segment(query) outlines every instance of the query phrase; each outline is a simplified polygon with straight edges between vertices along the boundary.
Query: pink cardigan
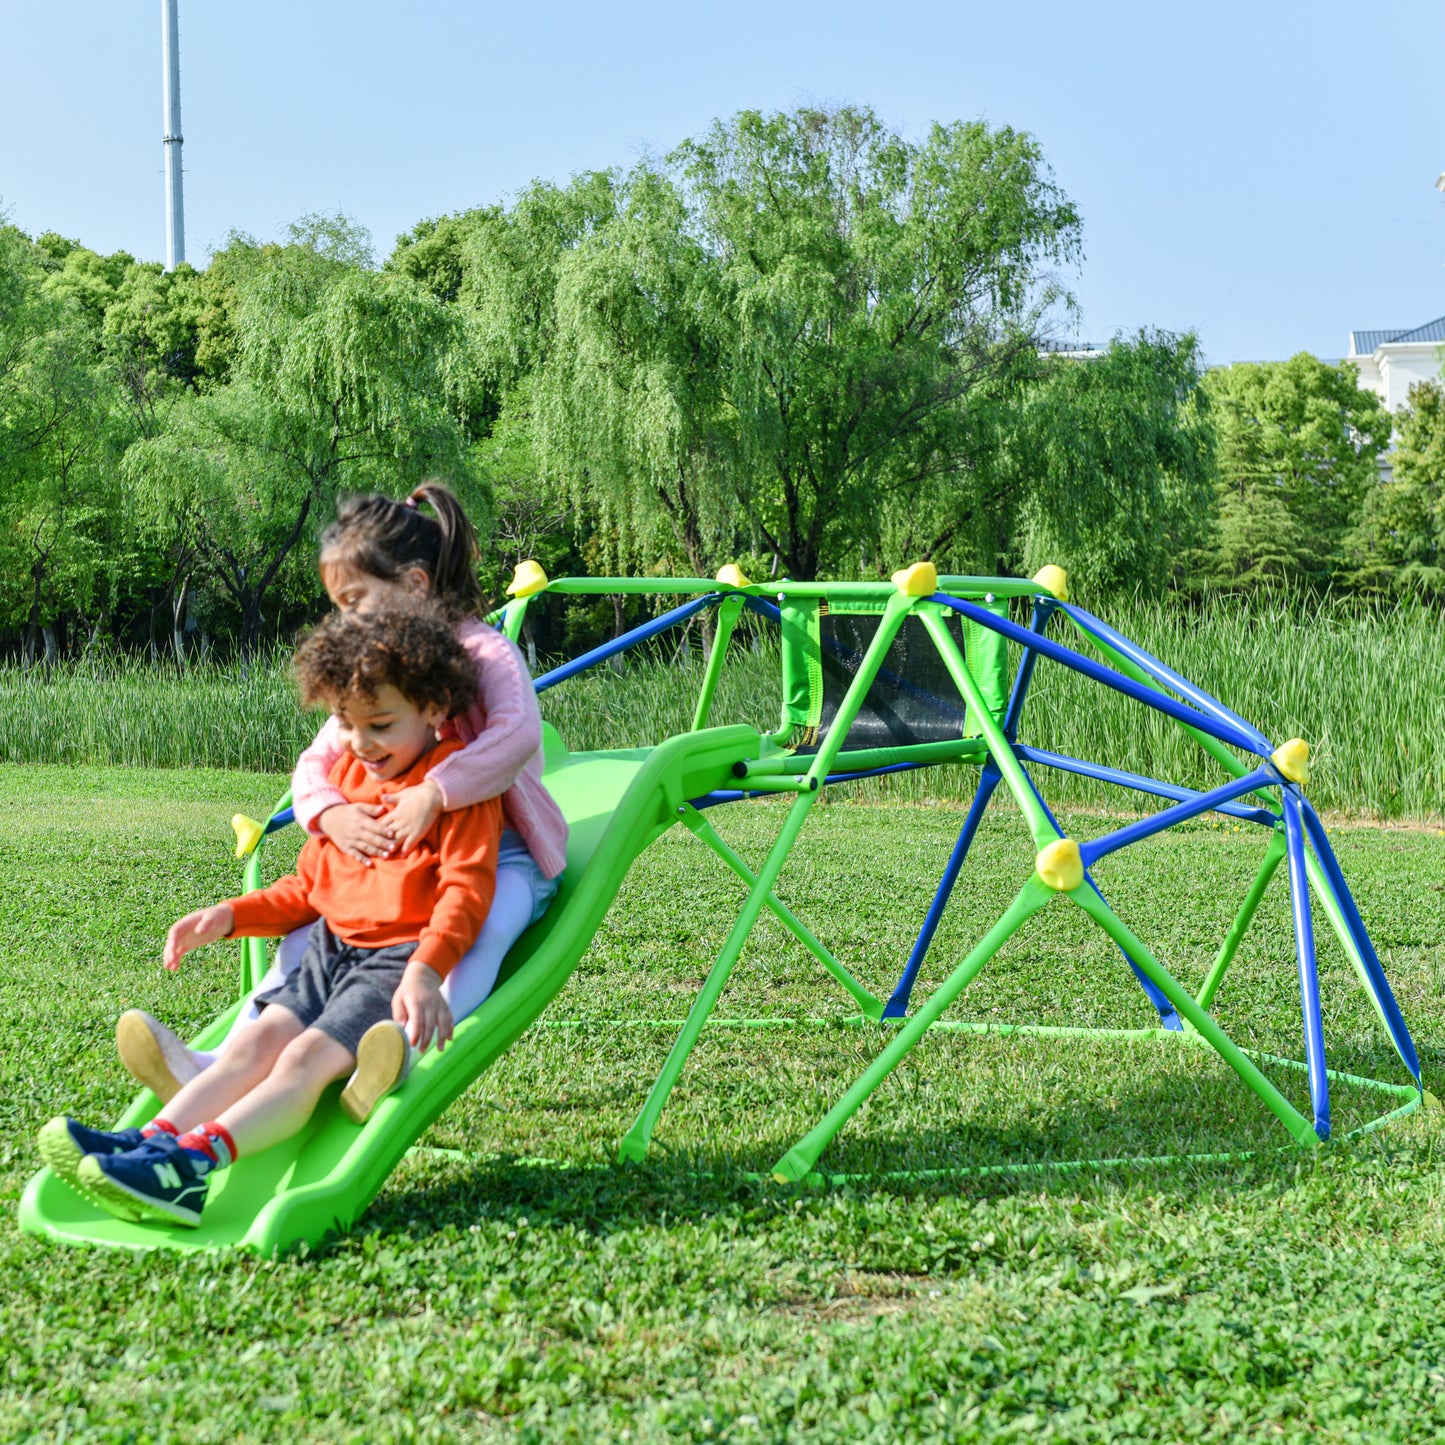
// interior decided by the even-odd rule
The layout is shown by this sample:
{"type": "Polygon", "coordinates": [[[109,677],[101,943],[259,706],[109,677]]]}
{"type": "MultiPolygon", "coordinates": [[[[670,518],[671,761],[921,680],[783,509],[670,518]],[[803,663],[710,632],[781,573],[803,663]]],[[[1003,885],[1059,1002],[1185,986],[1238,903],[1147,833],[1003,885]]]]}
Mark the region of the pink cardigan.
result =
{"type": "MultiPolygon", "coordinates": [[[[439,763],[428,775],[441,789],[444,810],[449,811],[501,796],[506,823],[515,829],[545,877],[556,878],[565,868],[568,824],[542,781],[541,717],[532,683],[520,650],[499,631],[473,618],[458,628],[458,638],[478,667],[478,703],[443,726],[442,737],[456,735],[465,746],[439,763]]],[[[297,821],[311,833],[318,833],[317,821],[324,809],[348,801],[327,778],[342,751],[334,719],[329,719],[311,745],[300,756],[293,778],[292,803],[297,821]]]]}

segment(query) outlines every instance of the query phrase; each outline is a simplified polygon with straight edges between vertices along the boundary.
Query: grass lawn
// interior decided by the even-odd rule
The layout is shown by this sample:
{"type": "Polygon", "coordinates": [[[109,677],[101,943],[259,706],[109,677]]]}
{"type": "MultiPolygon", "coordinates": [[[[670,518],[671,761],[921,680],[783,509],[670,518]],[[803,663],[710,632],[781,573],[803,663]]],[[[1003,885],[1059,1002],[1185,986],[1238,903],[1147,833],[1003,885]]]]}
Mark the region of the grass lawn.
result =
{"type": "MultiPolygon", "coordinates": [[[[0,878],[0,1440],[1001,1440],[1432,1440],[1445,1432],[1445,1284],[1439,1115],[1416,1115],[1368,1138],[1309,1154],[1274,1150],[1287,1136],[1206,1052],[1177,1046],[935,1034],[897,1071],[824,1156],[835,1171],[1265,1148],[1252,1162],[979,1175],[946,1184],[799,1191],[749,1182],[805,1130],[879,1047],[879,1035],[835,1027],[710,1031],[697,1050],[659,1127],[655,1163],[622,1171],[609,1160],[673,1039],[670,1030],[597,1027],[607,1018],[681,1018],[729,925],[741,888],[680,830],[639,863],[590,953],[546,1017],[584,1025],[536,1027],[450,1110],[349,1237],[313,1256],[188,1260],[66,1250],[18,1234],[15,1203],[36,1162],[33,1133],[53,1113],[113,1117],[131,1092],[112,1053],[114,1016],[131,1005],[194,1029],[231,997],[234,949],[194,955],[174,978],[158,968],[159,942],[174,915],[235,890],[227,817],[267,807],[283,780],[251,774],[0,768],[6,839],[0,878]]],[[[831,803],[816,810],[778,891],[871,987],[891,988],[961,820],[960,809],[831,803]]],[[[1343,827],[1335,841],[1437,1092],[1445,1093],[1445,838],[1434,832],[1343,827]]],[[[1202,822],[1107,860],[1098,879],[1122,915],[1190,987],[1199,985],[1263,848],[1260,836],[1202,822]]],[[[998,1021],[1144,1025],[1149,1009],[1114,948],[1061,901],[1029,925],[962,999],[961,1017],[998,1021]]],[[[1215,1006],[1240,1044],[1302,1057],[1292,940],[1282,871],[1215,1006]]],[[[989,816],[919,987],[921,997],[999,913],[1032,864],[1017,817],[1000,809],[989,816]]],[[[723,1002],[731,1015],[843,1015],[849,1009],[803,952],[765,918],[723,1002]]],[[[1404,1079],[1319,914],[1327,1043],[1336,1068],[1404,1079]]],[[[727,838],[757,863],[783,816],[766,803],[712,814],[727,838]]],[[[1384,1111],[1394,1101],[1343,1086],[1334,1095],[1337,1130],[1384,1111]]],[[[1075,813],[1063,820],[1081,837],[1117,821],[1075,813]]],[[[1303,1105],[1302,1076],[1273,1075],[1303,1105]]]]}

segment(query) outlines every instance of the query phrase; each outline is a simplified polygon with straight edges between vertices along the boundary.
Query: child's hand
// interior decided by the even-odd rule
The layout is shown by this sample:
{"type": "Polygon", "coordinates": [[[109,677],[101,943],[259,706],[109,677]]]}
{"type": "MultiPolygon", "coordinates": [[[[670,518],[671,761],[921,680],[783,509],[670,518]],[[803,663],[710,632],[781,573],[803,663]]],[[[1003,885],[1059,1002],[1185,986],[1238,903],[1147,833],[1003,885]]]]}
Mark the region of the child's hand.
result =
{"type": "Polygon", "coordinates": [[[439,1052],[453,1036],[453,1018],[446,1000],[441,991],[441,977],[429,966],[415,960],[407,965],[402,980],[393,996],[393,1020],[404,1027],[413,1046],[424,1054],[435,1035],[439,1052]]]}
{"type": "Polygon", "coordinates": [[[392,829],[401,855],[406,855],[420,842],[441,814],[443,801],[440,786],[427,777],[420,783],[391,794],[383,794],[383,800],[395,805],[387,820],[392,829]]]}
{"type": "Polygon", "coordinates": [[[346,854],[369,867],[373,856],[387,857],[395,850],[395,838],[390,819],[378,822],[379,815],[385,811],[381,805],[355,803],[333,805],[322,812],[317,822],[318,828],[346,854]]]}
{"type": "Polygon", "coordinates": [[[169,930],[163,954],[164,967],[171,971],[177,970],[184,955],[190,951],[228,937],[234,928],[234,915],[230,903],[224,903],[190,913],[175,923],[169,930]]]}

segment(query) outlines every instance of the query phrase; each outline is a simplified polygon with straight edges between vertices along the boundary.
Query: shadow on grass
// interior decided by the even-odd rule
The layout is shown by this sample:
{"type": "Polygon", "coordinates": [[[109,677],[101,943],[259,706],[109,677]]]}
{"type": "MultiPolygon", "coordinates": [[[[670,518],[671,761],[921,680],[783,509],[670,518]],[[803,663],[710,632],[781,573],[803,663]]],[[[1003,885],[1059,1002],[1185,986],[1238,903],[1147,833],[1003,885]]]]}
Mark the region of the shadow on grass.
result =
{"type": "MultiPolygon", "coordinates": [[[[1068,1097],[1055,1108],[1039,1107],[997,1129],[981,1122],[893,1131],[885,1102],[875,1101],[865,1121],[847,1125],[819,1162],[825,1174],[857,1176],[842,1184],[782,1185],[769,1178],[772,1166],[798,1137],[781,1119],[766,1137],[727,1151],[711,1147],[672,1149],[660,1138],[644,1165],[621,1165],[610,1159],[548,1160],[425,1149],[409,1159],[361,1221],[360,1228],[388,1233],[465,1227],[480,1218],[526,1217],[533,1223],[571,1224],[599,1233],[728,1217],[756,1221],[832,1196],[912,1199],[946,1196],[979,1199],[1059,1193],[1104,1202],[1140,1190],[1194,1204],[1210,1196],[1275,1195],[1294,1186],[1302,1171],[1343,1150],[1376,1147],[1369,1139],[1329,1145],[1324,1152],[1298,1147],[1260,1101],[1231,1075],[1194,1081],[1187,1100],[1168,1081],[1145,1077],[1108,1098],[1068,1097]],[[904,1171],[956,1170],[942,1177],[899,1178],[904,1171]]],[[[1336,1084],[1337,1135],[1403,1102],[1387,1095],[1336,1084]]],[[[1388,1079],[1402,1072],[1393,1054],[1362,1049],[1342,1057],[1339,1067],[1388,1079]]]]}

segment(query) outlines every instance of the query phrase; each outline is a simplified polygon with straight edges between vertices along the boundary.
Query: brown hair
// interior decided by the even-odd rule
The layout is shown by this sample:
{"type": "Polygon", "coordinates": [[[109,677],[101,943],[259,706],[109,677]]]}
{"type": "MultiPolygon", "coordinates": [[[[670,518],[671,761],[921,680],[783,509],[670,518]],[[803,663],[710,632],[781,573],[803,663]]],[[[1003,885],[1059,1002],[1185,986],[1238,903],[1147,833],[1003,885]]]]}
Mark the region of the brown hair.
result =
{"type": "Polygon", "coordinates": [[[403,502],[377,494],[356,495],[341,499],[335,520],[323,531],[320,552],[323,563],[334,562],[386,581],[395,581],[410,568],[420,568],[429,576],[433,598],[454,620],[481,615],[485,607],[475,567],[478,551],[475,530],[452,490],[434,481],[416,487],[403,502]],[[424,503],[435,515],[427,516],[420,509],[424,503]]]}
{"type": "Polygon", "coordinates": [[[440,706],[449,718],[469,708],[477,695],[477,668],[458,640],[449,619],[434,605],[416,602],[390,604],[369,612],[332,612],[299,645],[293,663],[304,705],[322,703],[330,707],[352,697],[373,702],[382,686],[391,685],[416,707],[440,706]]]}

